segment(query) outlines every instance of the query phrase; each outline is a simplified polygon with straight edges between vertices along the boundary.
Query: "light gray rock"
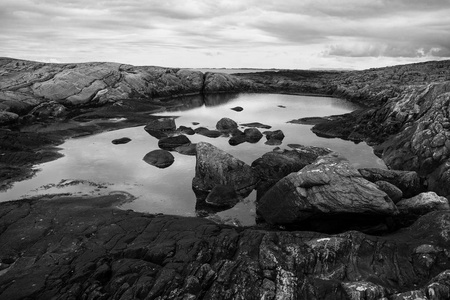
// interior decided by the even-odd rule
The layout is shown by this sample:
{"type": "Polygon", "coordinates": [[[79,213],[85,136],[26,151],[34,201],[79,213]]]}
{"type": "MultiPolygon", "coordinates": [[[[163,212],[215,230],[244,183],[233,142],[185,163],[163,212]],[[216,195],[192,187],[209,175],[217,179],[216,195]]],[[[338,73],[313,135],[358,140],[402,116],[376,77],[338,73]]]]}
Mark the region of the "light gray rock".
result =
{"type": "Polygon", "coordinates": [[[423,215],[432,211],[442,210],[446,210],[450,209],[449,203],[447,198],[439,196],[433,192],[426,192],[418,195],[414,197],[408,199],[404,199],[398,202],[396,205],[399,210],[403,214],[408,214],[423,215]]]}

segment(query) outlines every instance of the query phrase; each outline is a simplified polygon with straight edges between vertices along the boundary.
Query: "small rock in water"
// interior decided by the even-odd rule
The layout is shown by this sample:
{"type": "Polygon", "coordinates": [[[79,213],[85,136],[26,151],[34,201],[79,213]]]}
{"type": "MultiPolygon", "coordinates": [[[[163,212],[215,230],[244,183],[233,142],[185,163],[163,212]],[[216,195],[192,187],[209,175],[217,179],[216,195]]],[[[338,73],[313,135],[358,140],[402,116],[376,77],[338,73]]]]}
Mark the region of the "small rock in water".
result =
{"type": "Polygon", "coordinates": [[[282,105],[278,105],[279,108],[286,108],[286,106],[282,105]]]}
{"type": "Polygon", "coordinates": [[[234,130],[238,127],[237,123],[233,120],[229,118],[223,118],[219,120],[216,125],[216,129],[222,132],[230,132],[234,130]]]}
{"type": "Polygon", "coordinates": [[[173,155],[169,152],[165,150],[155,150],[146,154],[143,159],[145,162],[151,165],[155,166],[159,168],[166,168],[173,164],[174,160],[174,159],[173,155]]]}
{"type": "Polygon", "coordinates": [[[242,126],[249,127],[253,127],[266,129],[270,129],[272,127],[268,125],[267,125],[257,122],[253,122],[251,123],[239,124],[242,126]]]}
{"type": "Polygon", "coordinates": [[[147,131],[148,130],[168,131],[174,131],[176,128],[176,126],[174,118],[157,118],[159,119],[154,119],[148,122],[144,129],[147,131]]]}
{"type": "Polygon", "coordinates": [[[194,135],[195,133],[195,132],[191,127],[181,126],[177,129],[178,132],[189,135],[194,135]]]}
{"type": "Polygon", "coordinates": [[[125,144],[131,141],[131,139],[126,137],[121,138],[112,140],[112,143],[116,145],[119,144],[125,144]]]}
{"type": "Polygon", "coordinates": [[[239,112],[243,111],[243,108],[239,106],[237,106],[230,109],[233,110],[237,112],[239,112]]]}
{"type": "Polygon", "coordinates": [[[192,142],[184,135],[180,135],[176,136],[169,137],[163,138],[161,138],[158,143],[158,146],[162,149],[171,151],[180,146],[189,144],[192,142]]]}
{"type": "Polygon", "coordinates": [[[216,130],[211,130],[207,128],[203,127],[199,127],[199,128],[194,129],[195,133],[208,137],[212,138],[216,138],[222,135],[222,133],[216,130]]]}
{"type": "Polygon", "coordinates": [[[264,134],[266,134],[267,142],[266,140],[265,144],[270,145],[280,145],[285,136],[284,137],[284,133],[280,130],[276,130],[274,131],[265,131],[264,134]]]}

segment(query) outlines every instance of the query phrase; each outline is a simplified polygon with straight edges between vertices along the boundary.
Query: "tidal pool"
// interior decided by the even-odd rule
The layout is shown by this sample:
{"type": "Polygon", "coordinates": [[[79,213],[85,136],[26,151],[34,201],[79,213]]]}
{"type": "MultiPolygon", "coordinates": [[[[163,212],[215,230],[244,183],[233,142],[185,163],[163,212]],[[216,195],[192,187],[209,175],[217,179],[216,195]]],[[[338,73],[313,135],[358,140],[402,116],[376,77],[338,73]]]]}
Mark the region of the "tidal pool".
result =
{"type": "MultiPolygon", "coordinates": [[[[57,160],[35,166],[40,171],[31,179],[15,183],[13,187],[5,192],[0,193],[0,201],[5,201],[48,194],[101,195],[118,192],[131,194],[135,199],[121,206],[124,209],[130,209],[143,212],[194,216],[199,214],[195,209],[196,199],[191,185],[195,170],[195,156],[187,156],[172,152],[175,158],[175,163],[165,169],[160,169],[146,163],[142,159],[147,153],[158,148],[158,140],[150,135],[141,126],[108,132],[80,138],[70,139],[60,146],[63,157],[57,160]],[[110,141],[123,137],[131,138],[131,143],[115,145],[110,141]]],[[[176,109],[155,114],[159,116],[175,116],[177,126],[202,127],[214,129],[217,121],[224,117],[228,117],[240,124],[258,122],[271,126],[271,130],[281,129],[286,136],[280,146],[265,145],[265,136],[256,144],[245,143],[235,146],[229,146],[227,137],[209,138],[198,134],[187,136],[194,143],[205,141],[212,144],[249,164],[261,156],[277,147],[289,149],[288,144],[299,144],[311,146],[326,147],[345,155],[355,167],[372,167],[385,168],[384,162],[373,154],[373,149],[364,143],[357,144],[339,139],[320,138],[310,131],[311,126],[286,123],[291,120],[305,117],[326,116],[346,113],[359,108],[351,103],[337,98],[272,94],[212,95],[204,99],[200,96],[194,97],[176,109]],[[237,106],[243,107],[243,111],[239,112],[230,109],[237,106]]],[[[253,225],[255,221],[255,207],[256,191],[231,209],[208,216],[216,221],[238,225],[253,225]]]]}

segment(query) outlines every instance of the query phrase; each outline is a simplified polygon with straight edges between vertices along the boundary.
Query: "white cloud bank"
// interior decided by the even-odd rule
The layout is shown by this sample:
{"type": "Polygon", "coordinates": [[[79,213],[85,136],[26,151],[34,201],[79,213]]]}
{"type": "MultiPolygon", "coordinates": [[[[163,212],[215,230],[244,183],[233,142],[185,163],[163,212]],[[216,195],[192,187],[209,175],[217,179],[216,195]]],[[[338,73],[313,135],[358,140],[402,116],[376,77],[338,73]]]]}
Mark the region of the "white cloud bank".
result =
{"type": "Polygon", "coordinates": [[[0,0],[0,56],[46,61],[74,62],[93,61],[113,61],[138,65],[156,65],[180,67],[247,67],[270,68],[365,68],[429,60],[450,59],[450,0],[286,0],[280,1],[258,0],[182,0],[97,0],[0,0]]]}

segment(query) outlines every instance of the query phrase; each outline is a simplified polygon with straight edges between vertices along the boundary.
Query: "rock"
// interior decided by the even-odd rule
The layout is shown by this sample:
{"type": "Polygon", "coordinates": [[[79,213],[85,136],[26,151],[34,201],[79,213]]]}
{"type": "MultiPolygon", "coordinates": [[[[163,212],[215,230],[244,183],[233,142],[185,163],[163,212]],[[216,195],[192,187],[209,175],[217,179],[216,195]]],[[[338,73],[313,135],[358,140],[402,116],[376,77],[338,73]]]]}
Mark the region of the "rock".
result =
{"type": "Polygon", "coordinates": [[[0,125],[3,125],[10,124],[18,120],[19,116],[16,114],[11,112],[1,111],[0,112],[0,125]]]}
{"type": "Polygon", "coordinates": [[[386,181],[376,181],[375,183],[378,187],[381,190],[387,194],[394,203],[396,203],[402,199],[403,197],[403,192],[398,188],[394,185],[386,181]]]}
{"type": "Polygon", "coordinates": [[[258,212],[269,224],[293,224],[313,218],[331,215],[362,214],[368,216],[391,216],[398,213],[397,209],[389,197],[372,183],[362,178],[359,172],[351,166],[347,160],[335,154],[331,153],[320,157],[312,164],[305,167],[298,172],[288,175],[276,183],[259,201],[257,207],[258,212]]]}
{"type": "Polygon", "coordinates": [[[447,198],[439,196],[433,192],[426,192],[418,195],[414,197],[408,199],[404,199],[396,203],[397,207],[402,214],[413,215],[423,215],[432,211],[445,210],[450,209],[449,203],[447,198]]]}
{"type": "Polygon", "coordinates": [[[211,191],[206,198],[205,202],[210,205],[222,207],[227,207],[229,208],[234,206],[240,201],[234,187],[229,185],[215,185],[211,191]]]}
{"type": "Polygon", "coordinates": [[[260,184],[258,184],[258,199],[274,184],[284,177],[291,173],[296,172],[315,161],[320,156],[328,154],[332,151],[331,150],[318,147],[312,147],[297,145],[295,150],[276,150],[266,153],[261,157],[254,161],[251,165],[257,173],[261,180],[260,184]]]}
{"type": "Polygon", "coordinates": [[[179,136],[174,136],[162,138],[158,141],[158,146],[162,149],[171,151],[178,147],[189,144],[192,142],[184,135],[177,135],[179,136]]]}
{"type": "Polygon", "coordinates": [[[206,142],[201,142],[197,144],[195,176],[193,180],[193,187],[195,190],[206,191],[211,191],[216,185],[226,185],[231,186],[235,189],[237,193],[246,193],[250,190],[251,191],[257,183],[258,179],[252,168],[248,165],[229,154],[206,142]]]}
{"type": "Polygon", "coordinates": [[[234,133],[234,135],[228,141],[230,145],[234,146],[247,142],[247,137],[243,132],[239,131],[239,133],[234,133]]]}
{"type": "Polygon", "coordinates": [[[239,106],[237,106],[230,109],[233,110],[237,112],[239,112],[243,111],[243,108],[239,106]]]}
{"type": "Polygon", "coordinates": [[[257,143],[262,138],[263,134],[256,128],[248,128],[244,130],[245,137],[247,142],[252,143],[257,143]]]}
{"type": "Polygon", "coordinates": [[[364,168],[358,170],[365,179],[375,183],[375,182],[380,181],[385,181],[390,183],[399,188],[402,192],[404,197],[412,197],[420,193],[425,191],[425,188],[422,181],[423,181],[416,172],[412,171],[405,171],[387,170],[375,168],[364,168]]]}
{"type": "Polygon", "coordinates": [[[239,92],[249,88],[251,85],[251,83],[233,75],[222,73],[214,73],[206,72],[204,82],[204,93],[231,92],[239,92]]]}
{"type": "Polygon", "coordinates": [[[320,117],[304,117],[306,118],[302,118],[289,121],[287,123],[299,124],[306,125],[315,125],[323,123],[330,120],[326,119],[328,118],[320,117]]]}
{"type": "Polygon", "coordinates": [[[270,145],[280,145],[285,136],[284,137],[284,133],[280,130],[277,130],[273,131],[265,131],[264,133],[266,136],[267,140],[265,144],[270,145]]]}
{"type": "Polygon", "coordinates": [[[271,126],[267,125],[257,122],[252,122],[254,123],[248,123],[240,124],[241,126],[248,127],[253,127],[267,129],[271,129],[271,126]]]}
{"type": "Polygon", "coordinates": [[[157,118],[157,119],[150,120],[144,128],[147,131],[164,131],[162,132],[171,131],[175,131],[176,129],[175,119],[173,118],[157,118]]]}
{"type": "Polygon", "coordinates": [[[169,152],[165,150],[155,150],[146,154],[143,159],[145,162],[151,165],[155,166],[159,168],[166,168],[173,164],[174,160],[174,159],[173,155],[169,152]]]}
{"type": "Polygon", "coordinates": [[[371,282],[359,281],[355,282],[345,282],[341,284],[346,293],[349,299],[355,300],[359,299],[364,300],[375,300],[384,299],[382,298],[388,295],[386,289],[382,286],[378,285],[371,282]]]}
{"type": "Polygon", "coordinates": [[[211,130],[207,128],[203,127],[199,127],[199,128],[194,129],[195,133],[206,136],[212,138],[216,138],[221,136],[222,134],[222,133],[216,130],[211,130]]]}
{"type": "Polygon", "coordinates": [[[55,118],[59,118],[64,117],[67,113],[67,109],[65,106],[54,101],[49,101],[51,102],[45,102],[33,108],[29,113],[29,115],[36,117],[39,119],[55,118]]]}
{"type": "Polygon", "coordinates": [[[195,132],[191,127],[181,126],[176,130],[179,132],[183,134],[192,135],[196,134],[195,133],[195,132]]]}
{"type": "Polygon", "coordinates": [[[184,155],[195,156],[196,154],[196,144],[194,143],[190,143],[192,144],[186,144],[178,147],[174,149],[177,152],[184,155]]]}
{"type": "Polygon", "coordinates": [[[131,139],[126,137],[121,138],[112,140],[112,143],[117,145],[118,144],[125,144],[131,141],[131,139]]]}
{"type": "Polygon", "coordinates": [[[216,129],[222,132],[226,132],[228,133],[234,130],[238,127],[237,123],[233,120],[229,118],[223,118],[219,120],[216,125],[216,129]]]}
{"type": "Polygon", "coordinates": [[[156,130],[146,129],[146,132],[157,139],[165,138],[169,137],[169,134],[167,132],[156,130]]]}

